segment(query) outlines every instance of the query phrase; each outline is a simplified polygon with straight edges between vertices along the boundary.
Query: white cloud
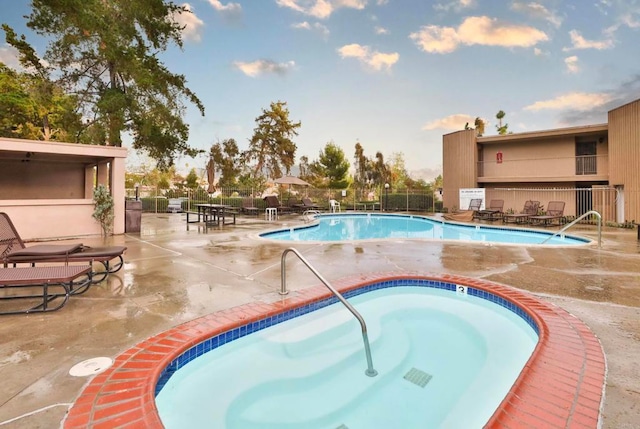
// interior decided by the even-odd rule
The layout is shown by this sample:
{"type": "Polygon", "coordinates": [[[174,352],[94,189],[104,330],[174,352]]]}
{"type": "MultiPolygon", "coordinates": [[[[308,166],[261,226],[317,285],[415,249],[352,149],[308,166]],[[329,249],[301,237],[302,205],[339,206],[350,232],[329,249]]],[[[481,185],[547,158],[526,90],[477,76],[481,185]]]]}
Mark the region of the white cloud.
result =
{"type": "Polygon", "coordinates": [[[242,6],[238,3],[236,3],[230,2],[225,5],[223,5],[221,1],[217,0],[208,0],[212,7],[216,10],[220,12],[234,12],[236,13],[241,11],[242,10],[242,6]]]}
{"type": "Polygon", "coordinates": [[[469,115],[461,114],[454,114],[443,118],[432,121],[423,126],[422,130],[430,130],[441,129],[454,131],[464,129],[465,124],[469,124],[470,127],[474,127],[475,118],[469,115]]]}
{"type": "Polygon", "coordinates": [[[338,52],[342,58],[355,58],[367,66],[374,71],[389,70],[399,59],[399,53],[383,53],[376,51],[372,51],[370,47],[357,44],[349,44],[351,45],[346,45],[338,49],[338,52]]]}
{"type": "Polygon", "coordinates": [[[561,110],[568,109],[582,111],[586,111],[602,105],[610,101],[612,97],[608,94],[602,93],[588,93],[574,92],[561,95],[555,98],[547,100],[539,101],[525,107],[524,110],[534,111],[545,110],[561,110]]]}
{"type": "Polygon", "coordinates": [[[411,33],[409,37],[425,52],[434,53],[450,53],[457,49],[459,45],[479,45],[509,47],[527,47],[534,46],[539,42],[548,40],[548,36],[543,32],[533,27],[503,23],[485,16],[478,17],[467,17],[458,28],[433,26],[424,26],[417,32],[411,33]]]}
{"type": "Polygon", "coordinates": [[[383,27],[381,27],[377,26],[376,28],[375,26],[375,33],[379,35],[386,35],[390,33],[389,30],[383,27]]]}
{"type": "Polygon", "coordinates": [[[349,8],[359,10],[363,10],[367,3],[367,0],[276,0],[276,4],[281,7],[286,7],[298,12],[320,19],[328,18],[335,10],[342,8],[349,8]]]}
{"type": "Polygon", "coordinates": [[[268,73],[273,74],[283,75],[295,67],[295,61],[290,61],[283,63],[279,63],[269,60],[257,60],[252,62],[245,62],[237,61],[232,64],[249,77],[257,77],[268,73]]]}
{"type": "Polygon", "coordinates": [[[174,15],[175,21],[184,27],[182,31],[185,40],[200,41],[201,39],[201,31],[204,25],[204,23],[201,19],[197,17],[195,13],[192,9],[190,4],[184,3],[183,5],[188,12],[174,15]]]}
{"type": "Polygon", "coordinates": [[[292,28],[297,29],[312,31],[313,30],[318,32],[326,38],[330,33],[328,28],[322,24],[317,22],[312,24],[306,21],[296,24],[292,24],[292,28]]]}
{"type": "Polygon", "coordinates": [[[239,3],[229,2],[225,4],[218,0],[208,0],[209,4],[219,13],[224,17],[229,20],[236,21],[240,19],[242,12],[242,7],[239,3]]]}
{"type": "Polygon", "coordinates": [[[547,21],[553,25],[557,28],[561,26],[562,20],[556,13],[549,10],[543,5],[539,3],[535,2],[523,3],[525,2],[516,2],[511,5],[511,9],[520,12],[524,13],[530,16],[543,19],[547,21]]]}
{"type": "Polygon", "coordinates": [[[377,5],[385,5],[389,3],[389,0],[377,0],[377,5]]]}
{"type": "Polygon", "coordinates": [[[588,40],[583,37],[577,30],[571,30],[569,33],[572,42],[572,46],[563,48],[563,51],[566,51],[582,49],[592,49],[601,50],[613,48],[614,44],[613,39],[607,39],[599,41],[588,40]]]}
{"type": "Polygon", "coordinates": [[[4,46],[0,46],[0,61],[9,67],[15,70],[21,70],[22,68],[19,62],[18,55],[18,51],[10,45],[6,44],[4,46]]]}
{"type": "Polygon", "coordinates": [[[472,8],[476,6],[476,0],[454,0],[447,3],[438,3],[433,6],[434,10],[440,11],[447,12],[451,10],[458,12],[463,11],[461,10],[472,8]]]}
{"type": "Polygon", "coordinates": [[[535,47],[534,50],[534,55],[539,56],[549,56],[549,52],[548,51],[544,51],[541,49],[537,47],[535,47]]]}
{"type": "Polygon", "coordinates": [[[578,57],[576,56],[572,56],[565,58],[564,62],[566,66],[569,73],[574,74],[578,73],[580,70],[580,68],[578,64],[578,57]]]}

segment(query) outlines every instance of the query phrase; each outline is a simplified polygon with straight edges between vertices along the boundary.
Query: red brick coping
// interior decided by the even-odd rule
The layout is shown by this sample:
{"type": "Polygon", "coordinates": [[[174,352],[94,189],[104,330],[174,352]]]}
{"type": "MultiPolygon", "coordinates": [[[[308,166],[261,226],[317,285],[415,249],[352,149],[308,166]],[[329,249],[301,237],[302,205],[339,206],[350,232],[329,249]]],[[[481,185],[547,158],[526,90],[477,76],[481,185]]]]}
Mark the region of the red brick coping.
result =
{"type": "MultiPolygon", "coordinates": [[[[598,428],[606,371],[605,358],[599,341],[583,322],[560,308],[542,301],[530,295],[502,285],[482,280],[450,275],[408,274],[394,272],[356,276],[342,279],[333,284],[340,292],[355,289],[369,284],[398,279],[423,279],[460,284],[489,292],[514,303],[530,315],[539,327],[539,341],[524,368],[509,392],[487,424],[486,428],[598,428]]],[[[329,290],[320,285],[295,292],[275,303],[254,302],[208,315],[183,324],[143,341],[117,357],[112,367],[92,379],[72,406],[63,424],[63,428],[141,428],[148,429],[163,428],[155,403],[155,386],[162,372],[173,359],[200,342],[224,332],[330,296],[329,290]]]]}

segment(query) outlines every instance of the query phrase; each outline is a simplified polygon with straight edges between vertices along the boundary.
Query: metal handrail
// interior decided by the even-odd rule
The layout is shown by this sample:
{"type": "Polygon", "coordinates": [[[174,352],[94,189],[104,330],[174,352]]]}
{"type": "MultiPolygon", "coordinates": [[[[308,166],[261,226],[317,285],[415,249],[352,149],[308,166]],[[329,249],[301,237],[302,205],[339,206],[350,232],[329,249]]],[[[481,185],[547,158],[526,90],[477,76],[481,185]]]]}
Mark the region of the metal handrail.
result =
{"type": "Polygon", "coordinates": [[[373,367],[370,346],[365,322],[363,318],[347,300],[333,287],[329,283],[316,269],[312,267],[308,261],[294,248],[288,248],[284,250],[281,259],[281,289],[279,293],[283,295],[289,294],[286,285],[286,255],[291,252],[295,254],[309,269],[337,298],[355,317],[361,325],[362,334],[368,369],[365,372],[366,376],[375,377],[378,373],[373,367]]]}
{"type": "Polygon", "coordinates": [[[601,227],[602,217],[598,211],[591,210],[583,214],[567,225],[543,241],[541,244],[544,244],[551,239],[556,236],[562,233],[572,226],[574,225],[584,218],[590,215],[596,215],[598,219],[597,227],[598,235],[598,247],[601,248],[601,227]]]}

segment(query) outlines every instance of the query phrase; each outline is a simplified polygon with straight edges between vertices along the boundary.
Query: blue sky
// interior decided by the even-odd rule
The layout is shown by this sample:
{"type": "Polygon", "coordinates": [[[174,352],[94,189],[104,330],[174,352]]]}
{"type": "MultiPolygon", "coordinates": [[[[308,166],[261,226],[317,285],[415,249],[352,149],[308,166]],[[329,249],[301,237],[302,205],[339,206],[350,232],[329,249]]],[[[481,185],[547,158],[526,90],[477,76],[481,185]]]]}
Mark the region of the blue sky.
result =
{"type": "MultiPolygon", "coordinates": [[[[330,140],[341,147],[351,162],[356,142],[360,142],[368,157],[380,150],[388,160],[395,151],[403,153],[407,168],[417,176],[431,181],[442,169],[442,135],[459,129],[479,115],[487,122],[486,135],[496,134],[496,112],[504,110],[509,128],[513,133],[569,126],[607,122],[606,111],[640,97],[640,0],[550,0],[524,1],[464,0],[191,0],[188,4],[192,14],[181,16],[185,39],[184,50],[173,49],[162,55],[163,62],[174,72],[186,75],[188,85],[205,104],[205,118],[190,106],[186,118],[190,126],[190,145],[207,150],[214,142],[233,137],[244,150],[255,126],[255,118],[274,101],[286,101],[293,121],[303,122],[296,141],[298,157],[306,154],[312,161],[330,140]]],[[[10,11],[5,4],[0,21],[11,25],[42,52],[46,43],[27,31],[22,17],[30,12],[28,0],[14,0],[10,11]]],[[[16,66],[15,54],[6,44],[0,44],[0,61],[16,66]]],[[[205,168],[206,158],[177,160],[180,167],[205,168]]]]}

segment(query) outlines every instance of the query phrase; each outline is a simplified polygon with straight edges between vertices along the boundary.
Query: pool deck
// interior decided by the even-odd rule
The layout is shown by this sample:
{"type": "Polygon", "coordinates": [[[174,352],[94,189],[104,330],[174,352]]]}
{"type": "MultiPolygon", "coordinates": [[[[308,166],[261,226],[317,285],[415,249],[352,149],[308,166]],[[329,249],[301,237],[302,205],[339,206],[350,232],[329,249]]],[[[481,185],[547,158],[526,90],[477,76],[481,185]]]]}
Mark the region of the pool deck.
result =
{"type": "MultiPolygon", "coordinates": [[[[83,295],[74,297],[58,312],[41,315],[6,316],[1,318],[0,375],[4,383],[0,396],[0,428],[41,428],[58,427],[91,378],[73,377],[67,373],[73,365],[86,359],[101,356],[115,358],[143,341],[184,323],[220,311],[215,317],[228,317],[239,308],[277,305],[282,299],[279,295],[281,254],[290,244],[259,239],[256,234],[268,228],[304,224],[300,216],[283,216],[276,222],[240,216],[236,225],[209,227],[185,223],[184,214],[143,215],[143,233],[112,237],[109,243],[127,245],[125,268],[83,295]]],[[[640,428],[640,247],[635,231],[604,228],[602,250],[591,246],[552,248],[409,240],[373,241],[352,243],[294,244],[330,282],[388,273],[404,272],[462,276],[515,287],[532,294],[571,321],[574,314],[597,336],[605,352],[608,371],[602,419],[603,428],[640,428]]],[[[299,295],[319,282],[302,264],[290,258],[287,267],[288,286],[299,295]]],[[[576,226],[572,233],[595,238],[595,228],[576,226]]],[[[83,239],[84,245],[100,245],[101,239],[83,239]]],[[[581,426],[574,420],[575,427],[594,427],[592,419],[581,426]]],[[[118,414],[114,408],[105,407],[106,414],[118,414]]],[[[549,421],[544,427],[565,427],[549,421]]],[[[103,427],[117,427],[113,420],[103,427]]],[[[73,424],[71,414],[65,423],[73,424]]]]}

